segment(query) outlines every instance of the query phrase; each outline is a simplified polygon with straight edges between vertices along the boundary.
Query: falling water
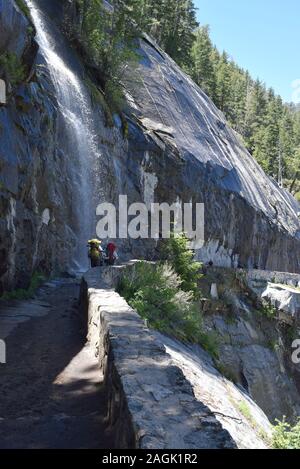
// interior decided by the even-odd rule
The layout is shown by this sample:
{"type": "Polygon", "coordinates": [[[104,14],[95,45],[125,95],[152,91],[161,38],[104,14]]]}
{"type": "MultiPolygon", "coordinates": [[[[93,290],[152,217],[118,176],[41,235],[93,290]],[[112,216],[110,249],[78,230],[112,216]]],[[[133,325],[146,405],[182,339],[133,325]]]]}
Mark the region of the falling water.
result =
{"type": "Polygon", "coordinates": [[[92,169],[95,162],[100,157],[93,125],[93,113],[89,94],[79,73],[73,70],[61,54],[56,51],[57,43],[57,37],[55,33],[45,20],[33,0],[26,0],[31,11],[31,15],[37,31],[37,40],[42,54],[47,64],[56,93],[56,97],[60,111],[60,124],[61,142],[65,153],[72,162],[73,170],[72,180],[73,188],[72,201],[74,216],[74,230],[77,237],[77,245],[74,250],[74,269],[86,269],[87,265],[86,247],[87,241],[93,234],[96,229],[93,225],[94,215],[92,177],[92,169]]]}

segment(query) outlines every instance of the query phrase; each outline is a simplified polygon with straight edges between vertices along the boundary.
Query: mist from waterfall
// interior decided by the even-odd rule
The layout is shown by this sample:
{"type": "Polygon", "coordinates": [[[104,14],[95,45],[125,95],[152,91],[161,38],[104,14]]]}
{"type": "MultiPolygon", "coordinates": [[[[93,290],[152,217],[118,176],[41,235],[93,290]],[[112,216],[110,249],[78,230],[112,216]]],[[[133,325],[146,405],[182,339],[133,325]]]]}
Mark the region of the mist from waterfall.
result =
{"type": "Polygon", "coordinates": [[[71,173],[73,190],[72,197],[72,209],[74,216],[73,229],[77,238],[77,244],[74,248],[74,255],[72,268],[76,270],[84,270],[88,266],[86,249],[87,241],[95,233],[94,218],[95,212],[93,190],[93,168],[100,155],[96,140],[96,136],[93,123],[93,113],[90,96],[82,79],[78,73],[74,71],[57,50],[57,38],[55,34],[33,0],[26,0],[37,32],[36,38],[42,55],[46,62],[55,90],[60,112],[59,121],[59,128],[60,140],[64,153],[71,162],[71,173]]]}

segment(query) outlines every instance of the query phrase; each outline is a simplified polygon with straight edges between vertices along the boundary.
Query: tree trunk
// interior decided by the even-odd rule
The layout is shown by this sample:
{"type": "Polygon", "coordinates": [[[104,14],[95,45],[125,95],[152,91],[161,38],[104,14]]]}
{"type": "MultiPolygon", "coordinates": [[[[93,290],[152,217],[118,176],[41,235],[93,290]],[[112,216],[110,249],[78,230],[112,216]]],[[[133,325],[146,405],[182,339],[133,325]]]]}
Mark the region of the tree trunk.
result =
{"type": "Polygon", "coordinates": [[[292,192],[294,188],[294,187],[299,176],[299,171],[297,171],[294,179],[290,187],[289,191],[292,193],[294,192],[292,192]]]}

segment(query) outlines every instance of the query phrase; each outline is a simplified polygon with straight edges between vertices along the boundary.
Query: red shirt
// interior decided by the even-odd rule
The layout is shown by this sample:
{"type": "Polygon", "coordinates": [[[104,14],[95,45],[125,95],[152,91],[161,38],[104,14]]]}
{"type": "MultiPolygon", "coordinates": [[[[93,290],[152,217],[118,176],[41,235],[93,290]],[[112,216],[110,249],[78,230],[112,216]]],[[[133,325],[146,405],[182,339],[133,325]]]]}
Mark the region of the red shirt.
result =
{"type": "Polygon", "coordinates": [[[116,245],[114,243],[110,243],[107,245],[107,249],[109,257],[112,258],[116,249],[116,245]]]}

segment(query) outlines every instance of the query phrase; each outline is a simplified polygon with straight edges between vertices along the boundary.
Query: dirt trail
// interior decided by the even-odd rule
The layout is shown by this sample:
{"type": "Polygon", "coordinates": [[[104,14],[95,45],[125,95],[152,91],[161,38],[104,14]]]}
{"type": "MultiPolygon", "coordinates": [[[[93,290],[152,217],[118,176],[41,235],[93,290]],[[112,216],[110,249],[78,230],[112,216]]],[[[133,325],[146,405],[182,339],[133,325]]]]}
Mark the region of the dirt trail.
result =
{"type": "Polygon", "coordinates": [[[0,448],[112,448],[112,440],[105,426],[105,398],[101,373],[96,360],[85,342],[85,325],[78,308],[79,281],[71,279],[49,282],[39,291],[34,300],[19,302],[12,302],[0,305],[0,338],[5,339],[7,351],[7,364],[0,364],[0,448]]]}

